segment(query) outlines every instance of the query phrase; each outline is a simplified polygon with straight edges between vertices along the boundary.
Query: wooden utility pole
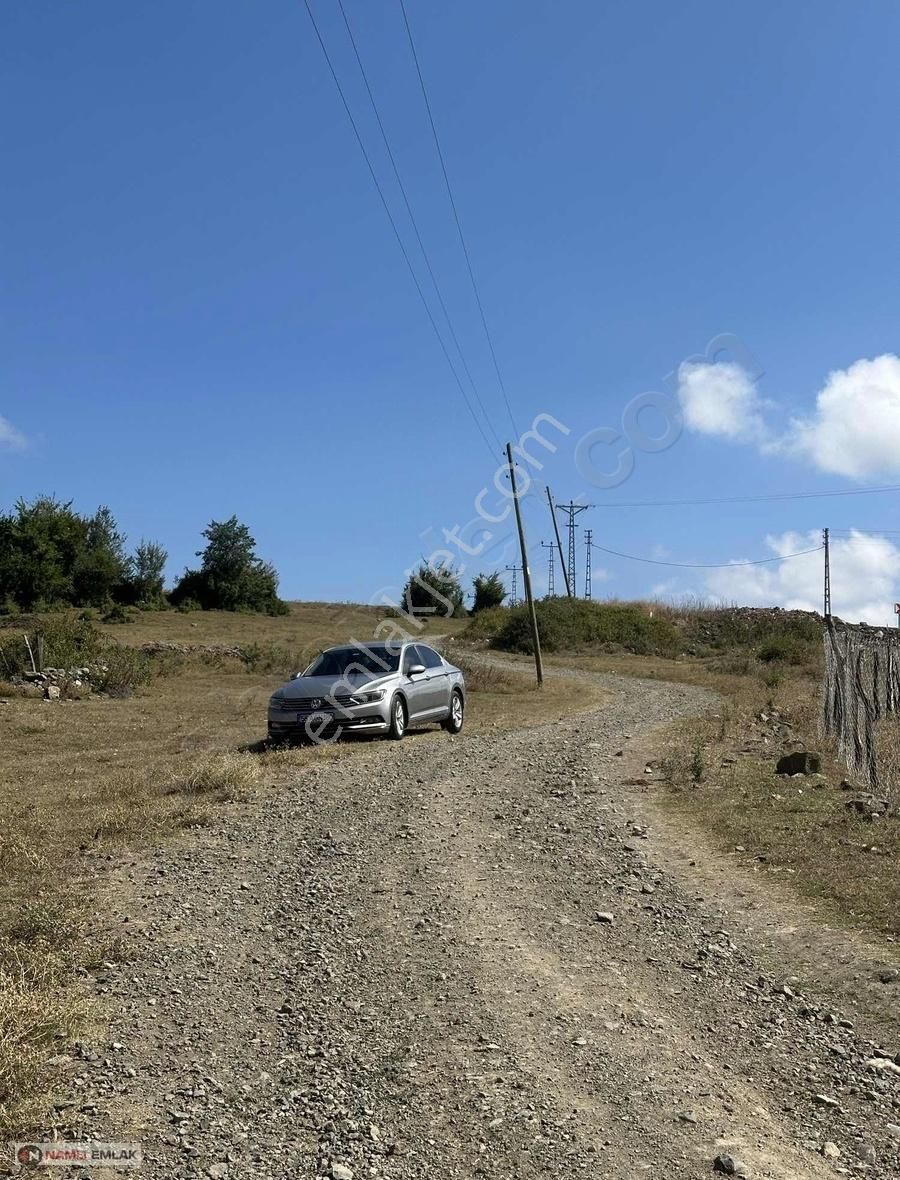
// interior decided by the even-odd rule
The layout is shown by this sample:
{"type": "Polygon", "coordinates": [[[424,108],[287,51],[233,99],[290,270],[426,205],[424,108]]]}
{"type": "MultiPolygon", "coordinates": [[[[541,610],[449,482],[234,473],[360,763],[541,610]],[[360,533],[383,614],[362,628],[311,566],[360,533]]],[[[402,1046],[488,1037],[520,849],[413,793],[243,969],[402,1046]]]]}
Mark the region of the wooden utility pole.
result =
{"type": "Polygon", "coordinates": [[[546,486],[546,493],[554,528],[567,596],[571,598],[573,593],[562,547],[558,524],[558,520],[555,515],[556,509],[554,504],[550,487],[546,486]]]}
{"type": "Polygon", "coordinates": [[[517,492],[516,478],[511,443],[507,443],[506,451],[520,544],[524,589],[529,612],[533,642],[537,683],[540,688],[543,684],[543,669],[538,626],[531,581],[524,527],[517,492]]]}

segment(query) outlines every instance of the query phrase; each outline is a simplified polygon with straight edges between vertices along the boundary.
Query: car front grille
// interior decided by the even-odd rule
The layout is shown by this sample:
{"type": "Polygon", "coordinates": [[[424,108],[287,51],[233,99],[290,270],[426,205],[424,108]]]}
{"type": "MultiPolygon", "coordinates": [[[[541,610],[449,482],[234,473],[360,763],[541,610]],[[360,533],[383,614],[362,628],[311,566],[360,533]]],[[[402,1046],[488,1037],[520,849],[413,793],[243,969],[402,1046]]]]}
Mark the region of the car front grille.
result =
{"type": "Polygon", "coordinates": [[[321,713],[329,713],[350,707],[354,704],[350,695],[340,695],[332,697],[294,699],[284,698],[277,702],[279,711],[306,716],[321,713]],[[316,700],[322,702],[313,707],[311,700],[316,700]]]}

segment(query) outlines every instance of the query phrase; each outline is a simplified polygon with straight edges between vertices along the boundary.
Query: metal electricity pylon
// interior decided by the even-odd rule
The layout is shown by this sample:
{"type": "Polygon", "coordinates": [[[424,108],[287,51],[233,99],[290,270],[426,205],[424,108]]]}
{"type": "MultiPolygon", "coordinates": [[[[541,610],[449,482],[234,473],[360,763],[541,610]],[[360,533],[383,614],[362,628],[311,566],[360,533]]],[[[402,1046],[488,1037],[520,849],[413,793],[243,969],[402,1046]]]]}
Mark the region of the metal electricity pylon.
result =
{"type": "Polygon", "coordinates": [[[510,604],[514,607],[518,605],[517,582],[517,575],[523,568],[515,565],[506,565],[506,570],[511,572],[512,576],[511,583],[511,597],[510,604]]]}
{"type": "Polygon", "coordinates": [[[567,515],[568,535],[568,558],[567,569],[568,583],[572,594],[577,595],[576,570],[576,548],[575,531],[577,526],[576,517],[582,512],[595,505],[580,505],[571,500],[569,504],[557,504],[555,509],[567,515]]]}
{"type": "Polygon", "coordinates": [[[555,563],[554,554],[557,547],[554,542],[549,542],[541,541],[541,546],[548,550],[548,597],[555,597],[555,563]]]}

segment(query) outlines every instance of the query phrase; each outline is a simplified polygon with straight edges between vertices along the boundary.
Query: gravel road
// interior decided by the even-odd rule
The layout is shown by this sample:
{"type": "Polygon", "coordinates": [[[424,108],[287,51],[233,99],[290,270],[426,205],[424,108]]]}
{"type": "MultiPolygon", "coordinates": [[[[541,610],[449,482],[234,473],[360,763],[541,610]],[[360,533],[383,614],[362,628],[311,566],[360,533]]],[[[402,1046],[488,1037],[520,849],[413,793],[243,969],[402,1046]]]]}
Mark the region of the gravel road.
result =
{"type": "Polygon", "coordinates": [[[652,831],[636,821],[629,777],[643,771],[648,733],[709,706],[709,697],[690,687],[610,677],[607,706],[554,726],[488,735],[410,735],[403,743],[373,743],[338,761],[326,760],[232,820],[125,865],[116,879],[114,918],[139,947],[133,961],[100,970],[95,985],[111,1021],[106,1040],[72,1059],[57,1130],[143,1141],[143,1180],[333,1177],[437,1178],[665,1177],[685,1180],[722,1174],[797,1180],[838,1174],[900,1176],[900,1067],[885,1047],[867,1043],[842,1015],[819,1008],[754,955],[752,940],[717,917],[715,903],[673,872],[652,831]]]}

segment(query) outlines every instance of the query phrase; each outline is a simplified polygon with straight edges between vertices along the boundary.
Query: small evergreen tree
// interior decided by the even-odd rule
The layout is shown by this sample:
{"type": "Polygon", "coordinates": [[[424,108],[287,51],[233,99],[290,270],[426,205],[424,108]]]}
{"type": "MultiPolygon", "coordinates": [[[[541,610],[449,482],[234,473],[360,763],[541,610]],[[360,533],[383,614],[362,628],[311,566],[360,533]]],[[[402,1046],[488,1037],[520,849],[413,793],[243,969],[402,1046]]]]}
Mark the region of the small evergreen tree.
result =
{"type": "Polygon", "coordinates": [[[423,561],[416,572],[411,573],[404,590],[404,607],[411,614],[424,616],[435,615],[446,617],[465,615],[464,592],[459,578],[450,567],[442,563],[431,565],[423,561]]]}
{"type": "Polygon", "coordinates": [[[476,613],[482,610],[502,605],[506,592],[501,576],[498,572],[488,574],[482,573],[476,576],[473,583],[474,597],[472,612],[476,613]]]}

